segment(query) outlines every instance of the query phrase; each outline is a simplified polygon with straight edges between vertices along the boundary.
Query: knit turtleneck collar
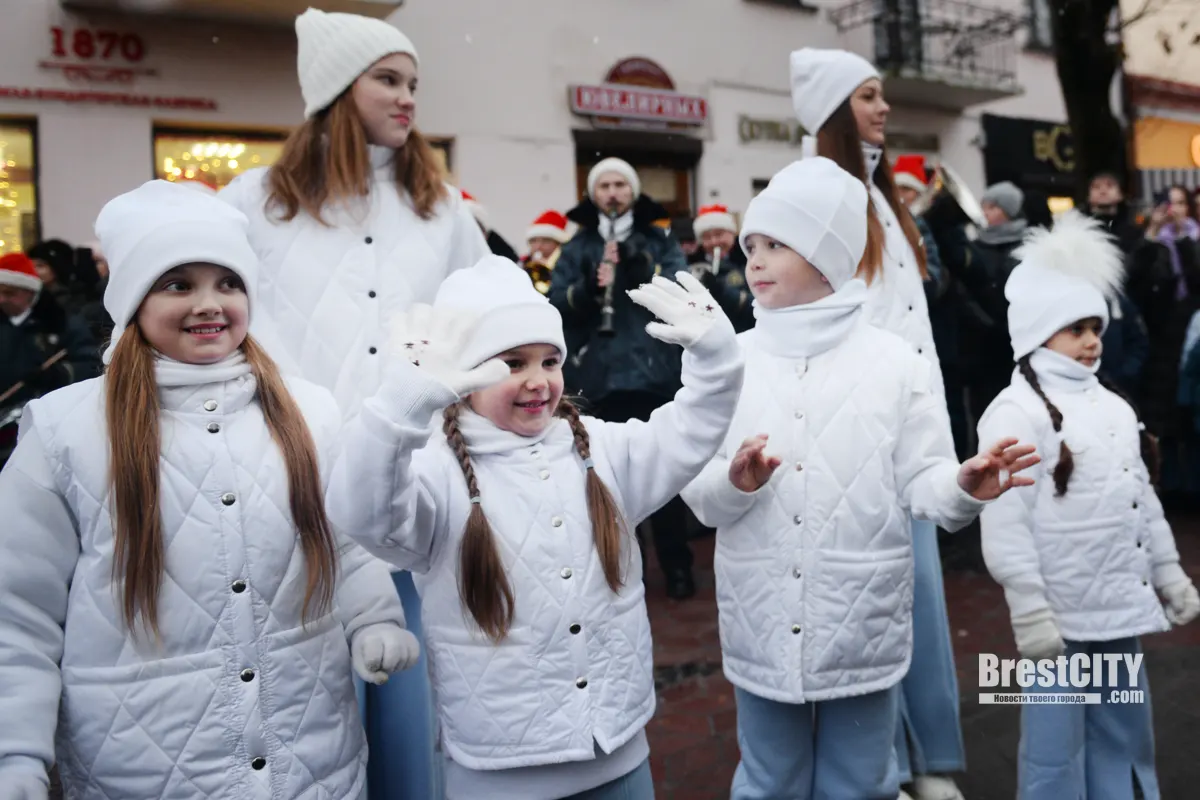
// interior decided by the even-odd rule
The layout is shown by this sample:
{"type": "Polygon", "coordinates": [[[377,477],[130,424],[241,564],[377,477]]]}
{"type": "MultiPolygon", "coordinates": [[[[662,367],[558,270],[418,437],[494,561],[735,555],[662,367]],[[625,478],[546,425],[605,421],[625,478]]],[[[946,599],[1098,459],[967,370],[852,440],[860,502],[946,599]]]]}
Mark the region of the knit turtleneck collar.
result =
{"type": "Polygon", "coordinates": [[[862,308],[867,298],[867,286],[859,279],[852,279],[834,293],[814,302],[777,309],[764,309],[755,302],[754,309],[755,324],[754,337],[764,351],[783,358],[804,358],[816,356],[833,348],[847,337],[861,318],[862,308]]]}
{"type": "Polygon", "coordinates": [[[379,171],[385,169],[389,169],[393,163],[396,153],[396,149],[374,145],[369,145],[369,159],[373,171],[379,171]]]}
{"type": "Polygon", "coordinates": [[[1091,368],[1075,360],[1045,347],[1040,347],[1030,355],[1030,365],[1037,376],[1039,384],[1045,389],[1069,392],[1079,392],[1094,388],[1100,384],[1097,375],[1100,365],[1099,359],[1091,368]]]}
{"type": "Polygon", "coordinates": [[[508,453],[550,441],[573,438],[569,426],[565,420],[556,418],[540,433],[534,436],[524,436],[500,428],[488,419],[468,408],[463,408],[458,415],[458,427],[471,455],[508,453]]]}

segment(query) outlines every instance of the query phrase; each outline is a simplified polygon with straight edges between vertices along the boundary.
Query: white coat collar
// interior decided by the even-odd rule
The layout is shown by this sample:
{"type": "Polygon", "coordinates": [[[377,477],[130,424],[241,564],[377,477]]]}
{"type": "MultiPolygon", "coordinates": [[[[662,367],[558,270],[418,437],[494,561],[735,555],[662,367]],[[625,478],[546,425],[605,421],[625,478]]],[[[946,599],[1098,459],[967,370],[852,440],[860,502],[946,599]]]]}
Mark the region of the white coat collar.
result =
{"type": "Polygon", "coordinates": [[[567,422],[561,419],[556,419],[543,431],[537,436],[527,437],[501,429],[485,417],[474,412],[468,408],[464,408],[459,415],[458,422],[460,431],[471,455],[502,454],[516,451],[542,444],[573,444],[573,435],[567,422]]]}
{"type": "Polygon", "coordinates": [[[243,353],[239,350],[222,361],[212,365],[194,365],[178,362],[158,354],[155,361],[156,380],[159,387],[160,406],[163,410],[209,414],[227,414],[242,409],[255,399],[257,384],[243,353]]]}
{"type": "Polygon", "coordinates": [[[1100,384],[1096,374],[1100,365],[1099,360],[1090,368],[1074,360],[1042,346],[1031,354],[1030,363],[1043,389],[1051,389],[1066,392],[1080,392],[1095,388],[1100,384]]]}
{"type": "Polygon", "coordinates": [[[861,313],[868,294],[866,285],[859,279],[851,279],[836,292],[815,302],[772,310],[762,308],[754,303],[755,339],[765,352],[785,358],[805,358],[817,355],[833,348],[847,337],[861,318],[861,313]]]}

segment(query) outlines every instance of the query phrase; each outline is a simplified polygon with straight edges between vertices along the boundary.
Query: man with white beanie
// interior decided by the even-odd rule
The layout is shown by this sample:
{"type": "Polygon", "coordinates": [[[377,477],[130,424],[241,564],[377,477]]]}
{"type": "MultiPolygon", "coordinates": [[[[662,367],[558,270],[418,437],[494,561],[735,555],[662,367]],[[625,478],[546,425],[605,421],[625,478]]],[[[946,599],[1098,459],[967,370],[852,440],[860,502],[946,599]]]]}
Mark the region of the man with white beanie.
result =
{"type": "Polygon", "coordinates": [[[868,239],[867,186],[827,158],[813,157],[788,165],[748,205],[740,237],[748,258],[747,278],[755,298],[756,328],[738,336],[746,353],[746,378],[734,420],[718,455],[682,495],[703,523],[718,528],[715,563],[724,671],[735,689],[740,757],[730,798],[897,798],[900,778],[894,747],[899,711],[898,685],[908,671],[912,652],[913,549],[909,513],[956,531],[976,517],[984,504],[1027,479],[1000,477],[1029,467],[1031,448],[998,446],[958,465],[929,363],[898,336],[869,324],[864,309],[869,289],[856,275],[868,239]]]}
{"type": "MultiPolygon", "coordinates": [[[[656,222],[670,218],[665,208],[641,192],[641,180],[632,165],[619,158],[604,158],[591,169],[587,178],[587,197],[565,216],[579,227],[563,248],[552,274],[549,298],[562,314],[570,352],[575,355],[565,371],[568,390],[582,394],[593,416],[615,422],[648,418],[653,411],[670,400],[679,387],[681,364],[679,351],[649,336],[644,329],[653,316],[630,300],[626,292],[658,275],[671,279],[677,271],[688,269],[680,245],[656,222]]],[[[680,600],[696,592],[691,570],[692,556],[687,540],[688,519],[686,507],[677,497],[651,517],[659,564],[667,578],[667,595],[680,600]]]]}

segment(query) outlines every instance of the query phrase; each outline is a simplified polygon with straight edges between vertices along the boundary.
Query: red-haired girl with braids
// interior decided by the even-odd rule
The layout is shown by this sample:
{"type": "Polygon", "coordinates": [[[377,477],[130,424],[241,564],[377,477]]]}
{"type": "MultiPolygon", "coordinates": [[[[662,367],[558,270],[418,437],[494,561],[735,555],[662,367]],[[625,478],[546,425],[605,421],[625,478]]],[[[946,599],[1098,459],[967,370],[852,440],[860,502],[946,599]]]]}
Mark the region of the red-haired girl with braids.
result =
{"type": "MultiPolygon", "coordinates": [[[[1022,800],[1132,796],[1135,781],[1147,800],[1160,797],[1154,769],[1154,742],[1149,702],[1114,703],[1113,690],[1145,687],[1138,636],[1191,622],[1200,612],[1200,595],[1180,565],[1175,543],[1152,484],[1157,468],[1157,447],[1125,397],[1099,377],[1101,339],[1122,282],[1122,256],[1096,222],[1070,211],[1058,219],[1052,231],[1034,230],[1015,254],[1021,262],[1006,283],[1009,328],[1017,369],[1010,385],[991,404],[978,425],[981,438],[1002,432],[1035,443],[1044,458],[1034,485],[1009,492],[982,511],[983,548],[989,571],[1005,590],[1018,649],[1023,657],[1041,660],[1063,656],[1092,665],[1105,656],[1119,655],[1120,667],[1091,677],[1104,681],[1100,705],[1023,704],[1019,757],[1019,795],[1022,800]]],[[[1058,685],[1029,691],[1073,691],[1058,685]]]]}
{"type": "MultiPolygon", "coordinates": [[[[370,551],[413,573],[422,601],[431,677],[440,722],[448,798],[564,798],[653,797],[644,727],[655,709],[651,639],[634,528],[698,476],[726,434],[741,389],[743,364],[733,327],[710,295],[685,271],[673,282],[659,277],[629,295],[664,321],[647,325],[649,335],[684,347],[681,391],[646,422],[608,423],[582,416],[563,396],[562,361],[567,355],[560,314],[511,261],[493,256],[446,279],[432,308],[418,307],[400,319],[393,344],[413,362],[397,359],[378,394],[364,404],[359,423],[350,425],[332,487],[356,487],[350,502],[381,510],[378,521],[351,534],[370,551]],[[436,414],[444,434],[428,444],[436,414]]],[[[331,518],[353,517],[357,511],[332,503],[331,518]]]]}

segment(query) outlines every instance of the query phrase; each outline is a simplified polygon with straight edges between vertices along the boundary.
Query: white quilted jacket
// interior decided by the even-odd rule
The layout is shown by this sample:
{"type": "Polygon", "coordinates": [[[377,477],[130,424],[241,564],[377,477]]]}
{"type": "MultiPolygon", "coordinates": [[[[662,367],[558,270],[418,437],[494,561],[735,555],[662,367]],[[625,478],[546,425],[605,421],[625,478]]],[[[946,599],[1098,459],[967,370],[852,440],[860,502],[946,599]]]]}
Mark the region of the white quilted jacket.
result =
{"type": "Polygon", "coordinates": [[[917,260],[898,220],[880,189],[872,181],[869,186],[872,203],[884,228],[885,238],[883,269],[870,286],[866,310],[872,324],[898,335],[933,366],[934,389],[938,396],[944,396],[944,388],[937,351],[934,343],[925,292],[917,260]]]}
{"type": "Polygon", "coordinates": [[[909,513],[956,531],[974,518],[982,506],[957,486],[957,468],[941,398],[931,391],[931,366],[898,337],[860,321],[834,348],[808,358],[787,358],[762,351],[757,328],[740,335],[747,362],[745,384],[735,417],[721,451],[683,495],[702,522],[718,529],[715,566],[724,672],[732,683],[761,697],[795,704],[858,695],[888,688],[904,677],[910,662],[913,567],[909,513]],[[784,461],[767,484],[752,495],[739,491],[728,481],[729,460],[746,437],[769,434],[768,452],[784,461]]]}
{"type": "MultiPolygon", "coordinates": [[[[443,744],[453,761],[473,770],[495,770],[593,759],[595,742],[609,754],[641,732],[655,708],[651,636],[644,600],[641,563],[632,528],[672,498],[702,469],[724,437],[741,387],[742,363],[735,340],[729,336],[721,347],[702,352],[703,341],[683,357],[683,386],[674,401],[655,411],[649,422],[614,424],[585,417],[595,468],[611,491],[630,528],[622,550],[624,586],[616,595],[607,586],[594,545],[585,496],[586,473],[566,421],[555,421],[541,437],[525,438],[499,430],[482,417],[465,411],[460,418],[486,511],[516,599],[513,628],[499,646],[485,638],[463,607],[459,595],[459,548],[470,505],[461,468],[440,433],[422,450],[430,435],[430,414],[453,401],[453,395],[408,365],[363,407],[362,415],[347,428],[347,454],[334,471],[333,485],[357,486],[358,501],[380,512],[374,525],[356,527],[352,533],[371,552],[415,573],[443,744]]],[[[339,519],[337,503],[329,511],[339,519]]]]}
{"type": "Polygon", "coordinates": [[[1186,579],[1172,535],[1141,458],[1137,419],[1129,404],[1094,381],[1082,381],[1054,375],[1055,354],[1040,349],[1033,358],[1040,385],[1063,415],[1063,435],[1056,434],[1045,406],[1019,372],[985,412],[978,427],[982,442],[1002,432],[1036,444],[1043,460],[1032,475],[1038,484],[1010,491],[986,509],[981,516],[984,554],[990,573],[1004,587],[1013,617],[1050,608],[1065,639],[1080,641],[1105,641],[1169,629],[1155,588],[1186,579]],[[1056,497],[1052,473],[1058,462],[1062,436],[1073,454],[1074,470],[1065,496],[1056,497]]]}
{"type": "MultiPolygon", "coordinates": [[[[364,786],[367,751],[353,688],[348,639],[356,630],[379,621],[403,624],[403,614],[385,567],[349,541],[343,543],[335,613],[301,626],[305,568],[290,515],[286,472],[255,399],[255,379],[249,375],[221,383],[161,389],[162,478],[161,503],[166,562],[159,609],[161,644],[131,636],[122,622],[120,586],[114,585],[103,378],[72,385],[30,404],[21,442],[0,478],[0,505],[6,518],[0,532],[0,717],[0,796],[23,775],[43,775],[56,756],[67,797],[91,800],[225,800],[357,799],[364,786]]],[[[323,458],[330,457],[342,422],[328,391],[295,381],[289,387],[304,412],[323,458]]]]}
{"type": "Polygon", "coordinates": [[[472,266],[489,252],[480,228],[454,188],[430,221],[418,218],[408,196],[398,191],[390,168],[391,149],[371,147],[371,158],[375,169],[370,202],[328,209],[324,226],[303,212],[290,222],[279,222],[265,209],[267,169],[246,171],[222,191],[221,197],[239,208],[250,219],[250,242],[261,261],[253,332],[283,367],[332,391],[345,418],[355,415],[364,399],[373,395],[380,384],[388,339],[387,322],[416,303],[431,303],[440,284],[451,271],[472,266]]]}

